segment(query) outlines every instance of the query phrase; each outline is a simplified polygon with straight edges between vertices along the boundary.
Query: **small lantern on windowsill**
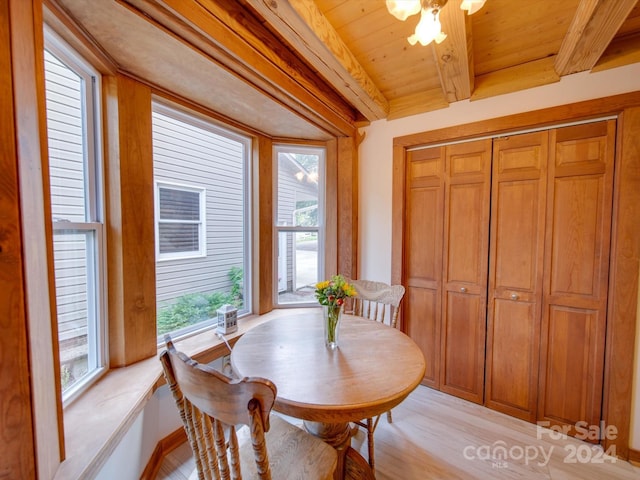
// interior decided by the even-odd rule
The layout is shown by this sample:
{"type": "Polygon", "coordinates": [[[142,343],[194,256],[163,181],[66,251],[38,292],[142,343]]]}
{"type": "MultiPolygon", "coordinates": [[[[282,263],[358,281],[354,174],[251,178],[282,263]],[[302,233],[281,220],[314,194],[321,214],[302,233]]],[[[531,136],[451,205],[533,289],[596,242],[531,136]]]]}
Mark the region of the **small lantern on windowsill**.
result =
{"type": "Polygon", "coordinates": [[[231,305],[226,304],[217,309],[217,326],[216,331],[223,334],[226,334],[234,332],[237,330],[237,309],[231,305]]]}

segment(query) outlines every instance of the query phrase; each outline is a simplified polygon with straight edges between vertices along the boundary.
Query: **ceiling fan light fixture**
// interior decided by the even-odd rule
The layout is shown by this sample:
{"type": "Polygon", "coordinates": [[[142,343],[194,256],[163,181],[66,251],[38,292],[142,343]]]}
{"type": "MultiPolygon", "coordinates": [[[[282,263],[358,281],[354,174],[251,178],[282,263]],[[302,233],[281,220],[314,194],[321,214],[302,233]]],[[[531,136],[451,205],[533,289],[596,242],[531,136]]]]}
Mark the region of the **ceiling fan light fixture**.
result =
{"type": "Polygon", "coordinates": [[[484,6],[486,0],[462,0],[460,8],[467,11],[469,16],[475,13],[479,10],[484,6]]]}
{"type": "Polygon", "coordinates": [[[417,13],[421,10],[421,0],[386,0],[386,5],[388,10],[391,14],[397,18],[402,21],[406,20],[408,17],[417,13]]]}

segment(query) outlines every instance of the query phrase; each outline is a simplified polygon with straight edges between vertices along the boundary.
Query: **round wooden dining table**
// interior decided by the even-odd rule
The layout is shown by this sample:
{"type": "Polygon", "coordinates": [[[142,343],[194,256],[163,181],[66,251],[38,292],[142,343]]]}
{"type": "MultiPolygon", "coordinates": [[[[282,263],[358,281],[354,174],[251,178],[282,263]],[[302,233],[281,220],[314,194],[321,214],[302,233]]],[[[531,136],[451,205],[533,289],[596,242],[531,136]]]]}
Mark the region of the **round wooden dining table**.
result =
{"type": "Polygon", "coordinates": [[[418,386],[425,373],[425,361],[422,352],[412,339],[398,330],[374,321],[350,315],[343,315],[339,328],[339,346],[334,351],[325,347],[323,336],[323,314],[319,309],[317,314],[293,314],[275,319],[252,328],[237,341],[231,353],[231,366],[239,377],[262,377],[270,380],[278,387],[274,410],[283,414],[302,419],[306,430],[335,447],[338,452],[338,467],[334,478],[374,478],[368,464],[360,454],[350,447],[351,431],[350,422],[373,417],[388,411],[401,402],[418,386]]]}

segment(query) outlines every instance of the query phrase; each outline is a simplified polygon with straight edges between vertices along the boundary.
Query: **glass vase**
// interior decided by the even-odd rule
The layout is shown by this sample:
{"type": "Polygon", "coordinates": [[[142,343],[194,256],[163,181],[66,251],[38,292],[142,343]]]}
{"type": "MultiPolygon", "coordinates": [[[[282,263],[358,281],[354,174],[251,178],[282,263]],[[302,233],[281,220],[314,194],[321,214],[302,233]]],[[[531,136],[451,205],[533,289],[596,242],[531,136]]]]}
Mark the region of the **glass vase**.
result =
{"type": "Polygon", "coordinates": [[[342,314],[342,305],[330,305],[328,306],[323,306],[324,334],[324,338],[326,347],[332,350],[338,349],[339,325],[342,314]]]}

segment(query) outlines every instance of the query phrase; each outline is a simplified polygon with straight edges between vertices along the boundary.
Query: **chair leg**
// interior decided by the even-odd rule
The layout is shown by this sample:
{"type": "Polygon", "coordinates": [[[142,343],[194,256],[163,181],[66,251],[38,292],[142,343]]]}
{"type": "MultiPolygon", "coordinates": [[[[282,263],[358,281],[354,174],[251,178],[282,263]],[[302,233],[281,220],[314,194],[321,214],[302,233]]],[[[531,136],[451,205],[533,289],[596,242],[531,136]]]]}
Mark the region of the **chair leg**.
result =
{"type": "Polygon", "coordinates": [[[387,419],[388,423],[392,423],[392,414],[390,409],[387,413],[387,419]]]}
{"type": "Polygon", "coordinates": [[[367,422],[367,432],[368,454],[369,464],[372,471],[375,471],[374,450],[374,427],[372,418],[368,418],[366,422],[367,422]]]}

